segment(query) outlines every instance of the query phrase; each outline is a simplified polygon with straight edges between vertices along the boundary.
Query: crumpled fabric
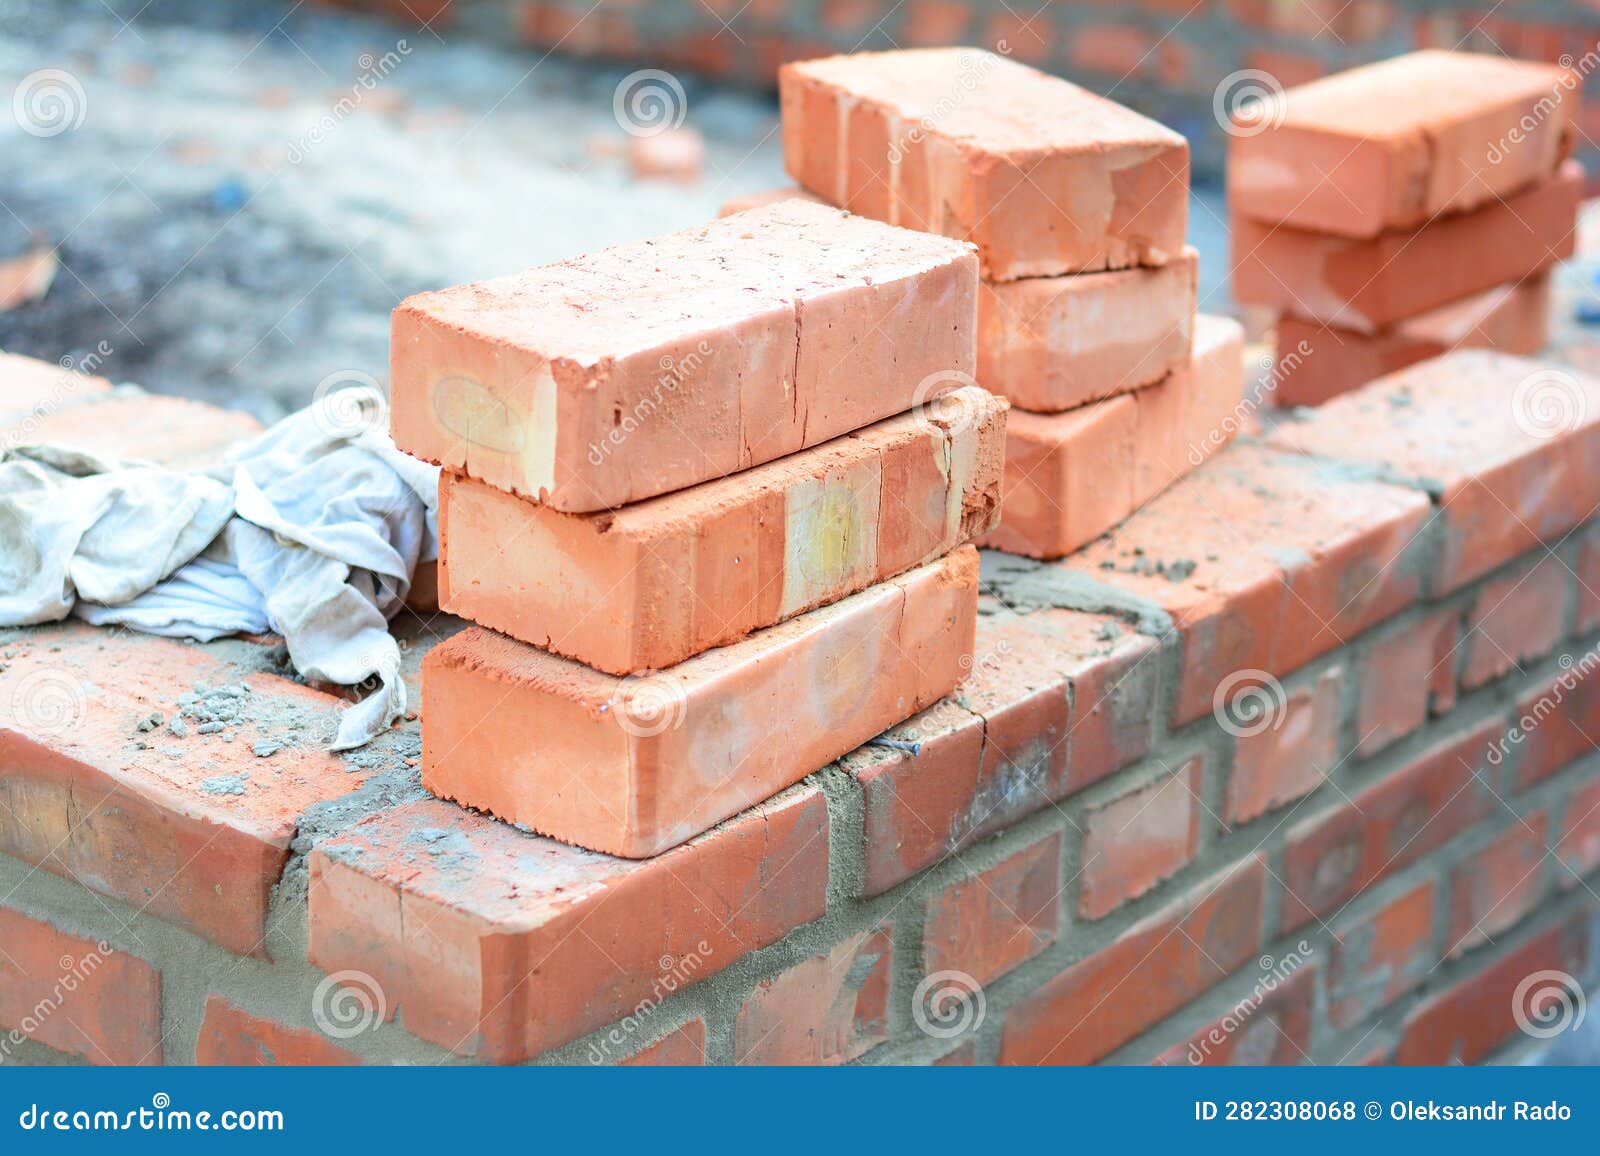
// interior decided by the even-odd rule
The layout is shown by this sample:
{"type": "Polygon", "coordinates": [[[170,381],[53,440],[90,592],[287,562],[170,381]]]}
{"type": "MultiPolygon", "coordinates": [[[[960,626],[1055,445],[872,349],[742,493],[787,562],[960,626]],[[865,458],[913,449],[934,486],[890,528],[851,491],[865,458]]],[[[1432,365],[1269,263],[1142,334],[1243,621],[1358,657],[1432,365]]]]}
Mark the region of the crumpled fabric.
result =
{"type": "Polygon", "coordinates": [[[231,633],[281,633],[295,669],[306,679],[374,688],[341,714],[332,750],[357,748],[391,726],[407,710],[400,651],[386,624],[402,607],[417,564],[437,559],[437,469],[399,452],[386,432],[338,419],[324,401],[229,449],[220,465],[199,473],[103,458],[54,445],[22,446],[0,454],[0,626],[54,622],[73,614],[92,623],[205,642],[231,633]]]}

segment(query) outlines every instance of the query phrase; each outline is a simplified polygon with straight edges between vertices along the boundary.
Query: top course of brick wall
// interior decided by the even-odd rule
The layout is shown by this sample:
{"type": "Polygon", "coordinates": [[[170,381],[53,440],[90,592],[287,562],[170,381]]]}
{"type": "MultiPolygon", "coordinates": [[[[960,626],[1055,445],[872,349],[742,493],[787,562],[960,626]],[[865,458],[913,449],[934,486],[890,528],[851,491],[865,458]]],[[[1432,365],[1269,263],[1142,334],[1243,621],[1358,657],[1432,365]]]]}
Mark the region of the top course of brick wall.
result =
{"type": "MultiPolygon", "coordinates": [[[[654,860],[624,861],[562,845],[422,793],[416,718],[343,757],[323,750],[339,700],[289,677],[281,644],[257,637],[197,645],[67,623],[0,633],[0,1061],[73,1057],[96,1063],[737,1062],[1477,1062],[1525,1042],[1513,1001],[1528,976],[1560,971],[1593,993],[1600,860],[1600,376],[1600,347],[1573,339],[1552,352],[1563,361],[1476,378],[1460,362],[1424,364],[1308,413],[1250,431],[1099,542],[1055,564],[987,554],[983,612],[962,688],[890,735],[922,743],[919,755],[867,747],[654,860]],[[922,1000],[954,976],[972,1019],[951,1032],[922,1000]]],[[[0,414],[0,445],[34,436],[47,413],[62,435],[96,439],[127,403],[104,381],[45,367],[0,414]]],[[[232,415],[185,401],[167,413],[163,460],[204,460],[232,415]]],[[[422,654],[462,624],[410,612],[395,623],[413,691],[422,654]]]]}
{"type": "Polygon", "coordinates": [[[1566,63],[1586,78],[1588,98],[1581,122],[1580,154],[1593,161],[1600,150],[1600,16],[1586,0],[1519,0],[1511,4],[1465,4],[1435,0],[1048,0],[747,0],[323,0],[343,6],[379,11],[398,19],[571,54],[630,61],[766,86],[786,61],[842,52],[960,44],[981,45],[1067,77],[1145,112],[1185,134],[1193,145],[1196,174],[1219,174],[1225,152],[1219,116],[1262,87],[1291,86],[1359,64],[1420,48],[1449,48],[1566,63]]]}

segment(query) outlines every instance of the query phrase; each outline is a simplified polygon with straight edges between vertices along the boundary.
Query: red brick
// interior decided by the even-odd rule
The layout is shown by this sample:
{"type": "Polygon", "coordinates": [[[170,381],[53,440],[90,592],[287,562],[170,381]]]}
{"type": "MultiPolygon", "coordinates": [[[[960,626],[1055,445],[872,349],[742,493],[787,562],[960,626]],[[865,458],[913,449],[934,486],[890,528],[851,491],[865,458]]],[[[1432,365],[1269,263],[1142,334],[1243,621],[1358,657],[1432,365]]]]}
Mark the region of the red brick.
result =
{"type": "Polygon", "coordinates": [[[986,21],[983,43],[1012,58],[1043,67],[1047,66],[1056,51],[1054,31],[1045,8],[1029,15],[1014,11],[997,12],[986,21]]]}
{"type": "Polygon", "coordinates": [[[1313,56],[1300,53],[1258,47],[1247,49],[1244,59],[1245,67],[1269,74],[1284,88],[1292,87],[1307,83],[1326,74],[1326,68],[1322,61],[1313,56]]]}
{"type": "Polygon", "coordinates": [[[734,1059],[737,1064],[767,1065],[836,1064],[855,1059],[888,1038],[888,1001],[893,953],[891,933],[885,928],[852,936],[832,950],[802,962],[772,979],[763,981],[743,1004],[735,1021],[734,1059]]]}
{"type": "Polygon", "coordinates": [[[1220,981],[1255,955],[1260,946],[1262,911],[1267,877],[1263,858],[1256,855],[1196,888],[1188,896],[1130,928],[1104,949],[1072,966],[1006,1012],[999,1059],[1002,1064],[1084,1064],[1106,1056],[1220,981]]]}
{"type": "Polygon", "coordinates": [[[662,180],[694,185],[704,177],[706,159],[704,139],[697,130],[685,126],[647,135],[630,136],[625,146],[627,154],[630,175],[636,180],[662,180]]]}
{"type": "Polygon", "coordinates": [[[1556,873],[1558,885],[1564,889],[1578,886],[1582,878],[1600,865],[1600,779],[1575,788],[1564,808],[1560,837],[1556,849],[1559,867],[1556,873]]]}
{"type": "Polygon", "coordinates": [[[805,200],[822,203],[821,199],[806,191],[795,186],[784,186],[732,198],[725,202],[719,207],[717,215],[720,218],[793,199],[805,200]]]}
{"type": "Polygon", "coordinates": [[[949,241],[892,229],[794,199],[647,242],[621,246],[504,279],[413,296],[394,311],[391,361],[393,434],[399,447],[417,456],[571,513],[607,509],[748,469],[912,408],[942,381],[957,382],[975,368],[976,264],[970,251],[949,241]]]}
{"type": "Polygon", "coordinates": [[[934,402],[925,412],[904,414],[764,466],[612,511],[577,516],[542,507],[478,481],[443,475],[439,503],[444,604],[448,611],[614,675],[666,667],[872,586],[948,553],[998,521],[1007,403],[976,387],[963,387],[934,402]]]}
{"type": "Polygon", "coordinates": [[[643,862],[622,861],[558,844],[439,801],[416,802],[379,814],[316,846],[310,861],[310,962],[327,972],[362,972],[384,993],[386,1014],[401,1014],[407,1031],[453,1051],[494,1062],[517,1062],[584,1035],[723,969],[824,913],[828,872],[828,821],[821,792],[806,787],[786,794],[662,856],[643,862]]]}
{"type": "Polygon", "coordinates": [[[971,653],[978,578],[977,552],[968,546],[926,566],[661,672],[623,680],[475,627],[435,647],[424,661],[423,783],[431,792],[581,846],[634,858],[657,854],[790,785],[946,695],[959,682],[971,653]]]}
{"type": "Polygon", "coordinates": [[[1447,954],[1454,956],[1497,938],[1537,908],[1547,891],[1546,859],[1549,812],[1519,817],[1506,832],[1482,850],[1454,867],[1451,872],[1450,919],[1446,938],[1447,954]]]}
{"type": "Polygon", "coordinates": [[[1549,275],[1539,274],[1529,280],[1501,285],[1435,309],[1371,335],[1284,315],[1275,326],[1279,362],[1298,352],[1295,370],[1282,376],[1273,392],[1273,404],[1280,406],[1312,406],[1351,391],[1379,377],[1458,348],[1480,348],[1520,355],[1535,355],[1548,341],[1551,303],[1549,275]]]}
{"type": "Polygon", "coordinates": [[[1171,615],[1183,641],[1175,723],[1189,722],[1211,711],[1218,686],[1234,672],[1257,670],[1280,676],[1349,641],[1370,626],[1416,600],[1421,588],[1419,532],[1429,514],[1423,494],[1349,476],[1306,460],[1250,444],[1228,448],[1099,541],[1065,560],[1062,565],[1155,602],[1171,615]]]}
{"type": "Polygon", "coordinates": [[[1119,396],[1058,414],[1037,414],[1015,409],[1009,417],[1000,527],[978,540],[982,546],[1037,558],[1052,559],[1072,553],[1123,519],[1138,506],[1135,490],[1135,449],[1138,437],[1138,405],[1132,396],[1119,396]]]}
{"type": "Polygon", "coordinates": [[[1583,188],[1583,170],[1576,162],[1568,162],[1557,176],[1468,213],[1438,218],[1417,228],[1387,231],[1371,239],[1356,240],[1282,226],[1268,226],[1237,215],[1232,219],[1231,291],[1239,303],[1266,306],[1310,320],[1370,334],[1505,283],[1528,278],[1573,255],[1577,209],[1583,188]]]}
{"type": "Polygon", "coordinates": [[[847,37],[867,32],[885,16],[881,5],[873,0],[821,0],[820,14],[823,25],[831,34],[847,37]]]}
{"type": "Polygon", "coordinates": [[[1329,812],[1303,821],[1288,829],[1282,872],[1284,892],[1283,928],[1293,929],[1344,904],[1371,885],[1426,855],[1487,816],[1491,805],[1484,777],[1489,749],[1501,730],[1493,719],[1457,739],[1438,743],[1409,765],[1361,791],[1329,812]]]}
{"type": "Polygon", "coordinates": [[[901,41],[911,47],[938,47],[966,42],[972,18],[972,6],[963,0],[909,0],[906,6],[905,33],[901,41]]]}
{"type": "Polygon", "coordinates": [[[986,546],[1038,558],[1055,558],[1078,550],[1204,461],[1204,450],[1226,444],[1238,427],[1233,418],[1243,392],[1242,329],[1231,319],[1202,315],[1197,318],[1190,360],[1155,385],[1062,413],[1038,415],[1015,409],[1008,418],[1005,479],[1001,525],[980,541],[986,546]]]}
{"type": "Polygon", "coordinates": [[[141,958],[99,942],[63,933],[49,923],[0,905],[0,1025],[7,1033],[0,1041],[0,1058],[8,1057],[10,1048],[23,1037],[98,1065],[158,1065],[162,1064],[161,975],[141,958]]]}
{"type": "Polygon", "coordinates": [[[92,395],[75,404],[41,411],[17,425],[15,435],[0,429],[0,438],[59,443],[104,456],[158,463],[182,470],[213,465],[229,445],[260,432],[261,424],[250,415],[179,397],[121,392],[108,395],[92,395]]]}
{"type": "Polygon", "coordinates": [[[0,850],[193,931],[238,954],[264,955],[269,897],[286,864],[299,817],[307,807],[359,788],[367,774],[324,749],[336,726],[339,700],[262,670],[268,663],[260,646],[239,642],[194,646],[146,635],[104,631],[74,623],[40,628],[12,637],[0,678],[0,850]],[[202,722],[238,707],[237,720],[201,735],[202,722]]]}
{"type": "MultiPolygon", "coordinates": [[[[1581,913],[1553,927],[1451,987],[1427,998],[1407,1016],[1393,1063],[1407,1065],[1475,1064],[1501,1045],[1519,1037],[1515,1010],[1519,986],[1542,971],[1560,971],[1572,976],[1582,975],[1588,957],[1588,917],[1581,913]]],[[[1561,986],[1534,980],[1522,994],[1521,1007],[1526,1012],[1555,1012],[1557,1006],[1532,999],[1540,993],[1555,998],[1561,986]]]]}
{"type": "Polygon", "coordinates": [[[1122,78],[1143,72],[1155,58],[1158,46],[1157,34],[1139,26],[1127,24],[1089,24],[1074,28],[1068,60],[1077,68],[1122,78]]]}
{"type": "Polygon", "coordinates": [[[1312,792],[1324,782],[1339,760],[1340,690],[1343,672],[1339,667],[1325,672],[1314,684],[1283,697],[1281,710],[1270,704],[1258,721],[1246,723],[1235,739],[1235,753],[1225,799],[1225,822],[1241,825],[1312,792]]]}
{"type": "Polygon", "coordinates": [[[1432,972],[1437,962],[1432,953],[1435,885],[1429,880],[1401,894],[1364,919],[1339,928],[1334,936],[1328,975],[1328,1016],[1338,1029],[1350,1028],[1409,990],[1432,972]]]}
{"type": "Polygon", "coordinates": [[[248,1066],[332,1066],[360,1064],[360,1057],[314,1031],[287,1026],[268,1018],[252,1015],[219,995],[208,996],[196,1048],[196,1063],[203,1065],[248,1066]]]}
{"type": "Polygon", "coordinates": [[[1272,119],[1229,137],[1228,196],[1233,211],[1257,220],[1350,237],[1371,237],[1386,229],[1413,227],[1442,214],[1457,213],[1491,202],[1551,173],[1570,149],[1571,120],[1579,102],[1570,75],[1561,70],[1493,56],[1423,51],[1358,68],[1293,88],[1263,113],[1272,119]]]}
{"type": "Polygon", "coordinates": [[[696,1066],[705,1064],[705,1053],[706,1033],[704,1021],[698,1018],[687,1022],[623,1062],[624,1066],[696,1066]]]}
{"type": "Polygon", "coordinates": [[[55,363],[0,351],[0,438],[0,443],[7,447],[36,439],[32,432],[40,418],[56,411],[110,392],[112,386],[108,380],[55,363]]]}
{"type": "Polygon", "coordinates": [[[779,74],[785,164],[796,182],[855,213],[976,243],[984,276],[997,281],[1163,263],[1181,253],[1187,220],[1188,146],[1182,137],[1147,118],[1060,79],[992,54],[964,48],[857,54],[789,64],[779,74]],[[1082,212],[1078,206],[1093,201],[1094,212],[1082,212]]]}
{"type": "Polygon", "coordinates": [[[1132,633],[1108,617],[1046,609],[1023,615],[980,615],[970,675],[954,696],[889,732],[889,737],[923,744],[917,756],[869,746],[845,758],[842,765],[860,781],[865,801],[866,894],[878,894],[921,870],[1141,757],[1149,748],[1156,679],[1154,639],[1132,633]]]}
{"type": "Polygon", "coordinates": [[[1280,33],[1312,40],[1330,39],[1341,45],[1371,38],[1389,26],[1387,5],[1356,0],[1297,0],[1289,4],[1274,3],[1269,0],[1226,0],[1226,8],[1238,21],[1250,28],[1280,33]]]}
{"type": "Polygon", "coordinates": [[[1196,316],[1192,359],[1161,382],[1133,394],[1138,409],[1138,438],[1135,448],[1135,493],[1140,506],[1189,473],[1215,451],[1226,445],[1240,428],[1241,398],[1245,388],[1243,327],[1232,319],[1203,314],[1196,316]]]}
{"type": "Polygon", "coordinates": [[[1162,1054],[1156,1062],[1168,1066],[1233,1065],[1240,1066],[1291,1065],[1306,1061],[1310,1050],[1316,967],[1303,963],[1284,974],[1279,964],[1258,979],[1253,990],[1218,1020],[1162,1054]]]}
{"type": "Polygon", "coordinates": [[[1096,919],[1152,889],[1156,884],[1178,872],[1192,860],[1198,847],[1202,816],[1203,762],[1198,756],[1160,778],[1085,811],[1078,913],[1086,919],[1096,919]]]}
{"type": "Polygon", "coordinates": [[[1062,886],[1061,871],[1062,836],[1058,832],[1029,846],[990,868],[926,899],[923,951],[923,972],[961,971],[981,985],[991,982],[1054,943],[1058,933],[1062,886]]]}
{"type": "Polygon", "coordinates": [[[1043,277],[980,285],[978,304],[978,380],[1022,409],[1045,413],[1060,412],[1157,383],[1171,371],[1189,362],[1194,334],[1198,261],[1197,251],[1187,247],[1174,260],[1158,268],[1138,268],[1066,277],[1043,277]]]}
{"type": "Polygon", "coordinates": [[[1282,447],[1378,467],[1392,477],[1413,479],[1434,494],[1446,534],[1435,580],[1444,591],[1454,589],[1533,549],[1540,541],[1553,540],[1589,518],[1600,499],[1600,380],[1536,362],[1494,353],[1462,350],[1393,374],[1305,414],[1303,420],[1278,425],[1268,440],[1282,447]]]}
{"type": "Polygon", "coordinates": [[[1550,777],[1594,751],[1600,725],[1600,653],[1584,651],[1575,664],[1563,661],[1563,672],[1520,700],[1510,729],[1497,751],[1515,760],[1517,789],[1524,789],[1550,777]]]}
{"type": "Polygon", "coordinates": [[[1563,560],[1548,555],[1480,588],[1467,619],[1467,655],[1460,682],[1465,690],[1475,689],[1552,652],[1560,641],[1564,631],[1571,571],[1563,560]]]}
{"type": "Polygon", "coordinates": [[[1600,627],[1600,532],[1591,531],[1583,539],[1580,549],[1577,569],[1578,591],[1578,607],[1575,629],[1578,634],[1586,634],[1600,627]]]}
{"type": "Polygon", "coordinates": [[[1455,666],[1460,628],[1458,611],[1445,609],[1425,616],[1412,624],[1373,641],[1365,650],[1356,710],[1357,755],[1367,758],[1420,727],[1430,716],[1448,712],[1455,704],[1455,666]]]}
{"type": "Polygon", "coordinates": [[[1119,396],[1058,414],[1037,414],[1015,409],[1009,417],[1000,527],[978,540],[981,546],[1049,560],[1070,554],[1127,516],[1137,505],[1134,489],[1138,407],[1132,396],[1119,396]]]}

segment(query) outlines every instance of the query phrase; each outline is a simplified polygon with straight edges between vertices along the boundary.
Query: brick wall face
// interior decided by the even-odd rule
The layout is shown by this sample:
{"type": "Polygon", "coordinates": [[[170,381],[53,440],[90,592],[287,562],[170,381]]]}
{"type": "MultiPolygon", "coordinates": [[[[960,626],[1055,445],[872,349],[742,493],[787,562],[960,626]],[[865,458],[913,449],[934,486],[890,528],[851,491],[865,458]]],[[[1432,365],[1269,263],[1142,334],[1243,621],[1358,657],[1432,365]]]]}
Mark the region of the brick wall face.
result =
{"type": "Polygon", "coordinates": [[[1259,81],[1262,72],[1287,87],[1348,67],[1419,48],[1459,48],[1554,62],[1567,57],[1589,81],[1584,154],[1592,162],[1600,136],[1600,62],[1593,6],[1581,0],[1520,0],[1516,5],[1466,4],[1443,0],[1135,0],[1124,3],[1005,4],[1002,0],[825,0],[817,3],[704,3],[699,0],[608,0],[597,6],[589,0],[434,0],[402,6],[398,0],[328,0],[345,6],[369,8],[413,24],[423,19],[538,48],[649,64],[762,85],[772,84],[778,66],[789,60],[848,51],[959,44],[981,45],[1060,74],[1152,115],[1190,138],[1197,174],[1220,173],[1226,141],[1212,112],[1214,95],[1259,81]]]}
{"type": "MultiPolygon", "coordinates": [[[[417,779],[415,720],[346,760],[289,739],[258,755],[254,739],[337,707],[336,699],[273,674],[269,647],[249,639],[195,648],[72,624],[0,636],[0,936],[0,1062],[44,1048],[96,1062],[1048,1063],[1431,1062],[1493,1058],[1522,1039],[1512,1002],[1528,975],[1553,969],[1591,983],[1600,831],[1600,628],[1592,609],[1598,475],[1506,490],[1497,481],[1600,459],[1600,384],[1571,378],[1592,402],[1584,419],[1552,436],[1523,436],[1506,420],[1518,375],[1469,377],[1473,408],[1451,394],[1462,375],[1424,368],[1224,450],[1088,551],[1051,564],[986,553],[982,612],[967,679],[955,695],[892,731],[922,752],[866,746],[771,800],[654,859],[626,861],[569,847],[423,795],[417,779]],[[197,683],[248,700],[230,737],[176,731],[172,712],[197,683]],[[1448,423],[1459,435],[1423,463],[1407,430],[1448,423]],[[1480,438],[1462,423],[1469,408],[1482,411],[1480,438]]],[[[457,621],[408,613],[399,623],[410,675],[457,621]]]]}

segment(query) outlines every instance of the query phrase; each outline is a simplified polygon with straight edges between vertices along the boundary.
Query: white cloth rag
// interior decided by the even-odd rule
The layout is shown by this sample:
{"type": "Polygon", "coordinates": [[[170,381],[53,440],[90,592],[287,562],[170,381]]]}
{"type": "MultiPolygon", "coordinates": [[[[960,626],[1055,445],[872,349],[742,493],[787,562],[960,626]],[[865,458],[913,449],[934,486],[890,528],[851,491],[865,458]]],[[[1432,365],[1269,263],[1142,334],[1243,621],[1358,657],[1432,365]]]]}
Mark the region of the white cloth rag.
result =
{"type": "Polygon", "coordinates": [[[280,633],[297,672],[310,679],[374,689],[342,713],[332,750],[357,748],[392,725],[407,709],[399,649],[386,624],[402,607],[417,564],[437,559],[437,469],[399,452],[385,431],[369,422],[348,422],[327,399],[230,448],[219,466],[197,473],[104,458],[59,446],[30,444],[0,453],[0,627],[78,618],[159,635],[209,640],[233,633],[280,633]]]}

